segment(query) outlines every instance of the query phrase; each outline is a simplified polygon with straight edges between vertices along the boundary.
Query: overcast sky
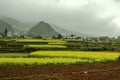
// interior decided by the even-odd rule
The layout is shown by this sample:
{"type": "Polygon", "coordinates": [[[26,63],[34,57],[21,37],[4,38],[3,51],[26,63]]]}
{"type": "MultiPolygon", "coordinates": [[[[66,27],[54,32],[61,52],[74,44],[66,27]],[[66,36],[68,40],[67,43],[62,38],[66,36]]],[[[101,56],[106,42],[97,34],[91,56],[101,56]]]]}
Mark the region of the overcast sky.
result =
{"type": "Polygon", "coordinates": [[[58,25],[59,27],[63,27],[64,28],[69,29],[86,34],[90,34],[102,36],[107,36],[105,35],[112,36],[116,36],[120,35],[120,0],[0,0],[0,16],[8,16],[19,20],[24,22],[38,22],[42,20],[43,20],[50,23],[58,25]]]}

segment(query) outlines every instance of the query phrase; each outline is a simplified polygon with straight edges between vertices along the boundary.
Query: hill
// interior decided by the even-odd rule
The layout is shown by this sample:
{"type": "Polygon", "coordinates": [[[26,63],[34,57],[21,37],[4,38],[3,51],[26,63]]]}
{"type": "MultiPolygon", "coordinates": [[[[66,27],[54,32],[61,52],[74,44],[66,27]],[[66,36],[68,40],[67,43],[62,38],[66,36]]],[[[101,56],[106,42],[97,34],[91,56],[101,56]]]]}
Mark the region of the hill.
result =
{"type": "Polygon", "coordinates": [[[30,37],[36,36],[49,37],[58,36],[59,33],[54,30],[51,26],[50,24],[49,26],[49,24],[42,21],[33,27],[27,32],[27,36],[32,36],[30,37]]]}
{"type": "Polygon", "coordinates": [[[6,28],[8,31],[8,32],[13,33],[14,33],[14,29],[13,29],[12,25],[11,25],[4,21],[0,20],[0,33],[3,33],[3,35],[6,28]]]}
{"type": "Polygon", "coordinates": [[[16,33],[21,34],[25,34],[34,24],[35,23],[29,22],[22,22],[13,18],[10,17],[0,16],[0,20],[4,21],[12,25],[16,33]]]}
{"type": "MultiPolygon", "coordinates": [[[[19,35],[28,34],[28,32],[31,33],[29,32],[32,27],[37,23],[35,22],[23,22],[10,17],[0,16],[0,20],[2,20],[12,25],[14,29],[15,33],[17,33],[19,35]]],[[[53,24],[47,23],[50,27],[51,25],[51,28],[55,29],[53,30],[65,36],[74,35],[80,37],[87,37],[88,35],[80,33],[81,32],[77,32],[69,29],[62,28],[58,26],[53,24]]]]}
{"type": "Polygon", "coordinates": [[[56,25],[51,24],[52,28],[53,28],[58,32],[63,35],[66,36],[74,35],[78,37],[87,37],[88,35],[80,33],[81,32],[77,32],[75,31],[69,30],[59,27],[56,25]]]}

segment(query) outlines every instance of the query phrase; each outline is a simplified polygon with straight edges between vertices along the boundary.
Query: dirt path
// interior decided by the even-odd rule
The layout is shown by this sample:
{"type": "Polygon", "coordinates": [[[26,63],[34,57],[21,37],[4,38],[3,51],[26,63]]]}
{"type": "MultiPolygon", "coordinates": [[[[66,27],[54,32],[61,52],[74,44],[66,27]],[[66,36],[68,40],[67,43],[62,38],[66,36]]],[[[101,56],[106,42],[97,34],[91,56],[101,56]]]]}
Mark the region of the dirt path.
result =
{"type": "Polygon", "coordinates": [[[120,70],[117,69],[120,68],[120,62],[108,62],[106,63],[102,63],[88,64],[72,65],[57,65],[41,66],[0,66],[0,79],[7,78],[14,78],[11,80],[120,80],[120,70]]]}

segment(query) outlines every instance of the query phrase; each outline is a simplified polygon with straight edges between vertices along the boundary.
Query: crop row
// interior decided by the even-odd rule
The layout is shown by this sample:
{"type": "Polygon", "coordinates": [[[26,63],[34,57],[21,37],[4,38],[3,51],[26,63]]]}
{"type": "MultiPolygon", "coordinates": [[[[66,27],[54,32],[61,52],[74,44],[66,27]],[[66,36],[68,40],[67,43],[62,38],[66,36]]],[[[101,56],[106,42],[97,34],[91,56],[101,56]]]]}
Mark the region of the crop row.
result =
{"type": "Polygon", "coordinates": [[[45,39],[47,40],[41,39],[15,39],[17,43],[18,42],[42,42],[55,43],[65,43],[67,41],[62,40],[50,39],[45,39]]]}
{"type": "Polygon", "coordinates": [[[30,56],[35,57],[47,57],[56,58],[54,57],[61,58],[72,58],[87,59],[93,59],[108,60],[115,60],[119,55],[120,57],[120,54],[116,52],[91,52],[77,51],[35,51],[37,52],[32,52],[30,55],[30,56]]]}
{"type": "Polygon", "coordinates": [[[62,64],[66,64],[64,65],[71,64],[85,63],[89,63],[96,62],[94,61],[100,62],[99,58],[98,60],[88,60],[90,61],[81,59],[67,58],[0,58],[0,65],[22,65],[20,66],[29,65],[46,65],[53,64],[51,65],[62,64]]]}
{"type": "Polygon", "coordinates": [[[0,55],[5,57],[1,57],[0,60],[0,65],[22,65],[20,66],[25,65],[45,65],[54,64],[52,65],[61,64],[66,64],[64,65],[71,64],[76,64],[87,63],[102,62],[111,61],[115,61],[119,58],[120,54],[115,52],[89,52],[73,51],[36,51],[38,52],[34,52],[30,54],[22,55],[19,54],[15,56],[15,55],[12,54],[11,56],[9,53],[9,56],[2,55],[0,55]]]}
{"type": "Polygon", "coordinates": [[[24,47],[31,48],[68,48],[66,46],[60,45],[24,45],[24,47]]]}

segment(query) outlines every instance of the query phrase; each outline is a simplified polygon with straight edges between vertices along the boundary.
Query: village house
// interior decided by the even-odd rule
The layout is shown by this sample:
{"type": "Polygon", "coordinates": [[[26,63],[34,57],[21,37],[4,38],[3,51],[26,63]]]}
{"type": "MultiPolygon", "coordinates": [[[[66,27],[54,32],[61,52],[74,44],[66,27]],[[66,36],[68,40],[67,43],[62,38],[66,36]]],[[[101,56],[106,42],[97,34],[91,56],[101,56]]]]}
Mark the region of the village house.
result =
{"type": "Polygon", "coordinates": [[[99,37],[98,40],[100,42],[110,42],[110,38],[107,36],[101,36],[103,37],[99,37]]]}

